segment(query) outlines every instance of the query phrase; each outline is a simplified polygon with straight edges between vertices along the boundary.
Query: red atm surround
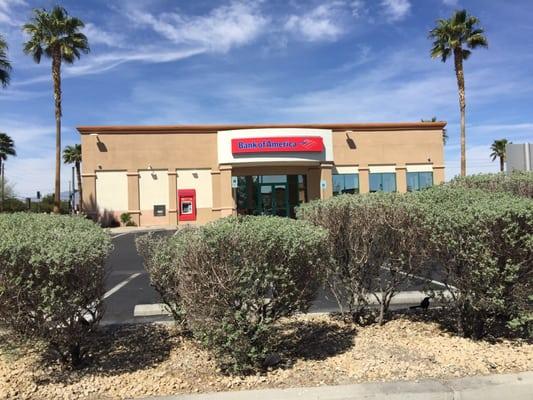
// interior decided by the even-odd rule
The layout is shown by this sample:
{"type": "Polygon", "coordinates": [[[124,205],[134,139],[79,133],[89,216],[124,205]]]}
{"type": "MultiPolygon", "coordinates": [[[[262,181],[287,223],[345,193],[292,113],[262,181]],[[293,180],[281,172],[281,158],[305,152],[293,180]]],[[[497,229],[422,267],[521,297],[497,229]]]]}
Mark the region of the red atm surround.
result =
{"type": "Polygon", "coordinates": [[[178,221],[196,221],[197,214],[196,203],[196,194],[194,189],[178,189],[178,221]]]}

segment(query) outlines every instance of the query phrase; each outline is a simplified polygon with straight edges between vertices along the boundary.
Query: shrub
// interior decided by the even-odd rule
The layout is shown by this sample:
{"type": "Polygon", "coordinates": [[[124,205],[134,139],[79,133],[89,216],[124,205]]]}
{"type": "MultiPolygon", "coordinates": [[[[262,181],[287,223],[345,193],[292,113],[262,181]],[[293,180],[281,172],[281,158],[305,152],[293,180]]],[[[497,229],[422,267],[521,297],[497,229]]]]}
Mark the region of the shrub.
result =
{"type": "Polygon", "coordinates": [[[466,337],[480,338],[489,333],[500,334],[506,325],[518,330],[527,330],[524,324],[531,324],[531,302],[533,275],[533,201],[502,193],[489,193],[479,190],[443,186],[427,190],[414,195],[425,215],[433,250],[433,254],[443,267],[444,281],[451,293],[451,297],[441,298],[448,316],[456,317],[456,330],[466,337]]]}
{"type": "Polygon", "coordinates": [[[104,293],[104,260],[111,247],[110,238],[103,230],[93,223],[81,217],[74,217],[18,213],[9,215],[0,215],[0,322],[6,325],[14,333],[29,339],[42,339],[65,362],[70,361],[74,366],[82,362],[84,341],[102,316],[102,297],[104,293]]]}
{"type": "Polygon", "coordinates": [[[392,193],[377,193],[365,195],[343,195],[326,200],[308,203],[298,208],[297,213],[299,219],[304,219],[327,229],[329,250],[333,260],[327,264],[327,282],[343,311],[346,304],[355,322],[367,323],[369,297],[374,296],[380,305],[378,323],[383,324],[387,315],[391,301],[401,285],[422,269],[427,257],[428,240],[422,214],[411,200],[411,196],[392,193]]]}
{"type": "Polygon", "coordinates": [[[123,213],[120,215],[120,219],[123,225],[128,226],[136,226],[134,221],[131,218],[131,214],[126,212],[127,213],[123,213]]]}
{"type": "Polygon", "coordinates": [[[448,184],[455,187],[460,187],[480,189],[492,192],[508,192],[508,193],[524,197],[533,198],[533,172],[527,172],[515,171],[511,173],[504,173],[484,174],[472,175],[464,177],[456,177],[448,184]]]}
{"type": "Polygon", "coordinates": [[[307,310],[315,297],[319,282],[319,273],[324,253],[322,244],[326,233],[304,222],[284,218],[247,216],[225,218],[201,227],[182,230],[169,240],[176,249],[175,263],[178,279],[178,290],[187,318],[187,322],[194,335],[208,348],[213,351],[221,367],[228,372],[246,373],[264,366],[265,359],[274,351],[273,324],[282,317],[307,310]]]}
{"type": "MultiPolygon", "coordinates": [[[[181,325],[185,323],[185,317],[181,297],[179,293],[179,280],[176,260],[178,256],[176,242],[185,237],[185,234],[181,234],[171,240],[167,237],[163,236],[157,236],[151,233],[137,237],[136,242],[137,251],[144,258],[144,265],[150,276],[150,280],[151,284],[156,290],[176,321],[181,325]]],[[[186,230],[190,228],[182,228],[186,230]]]]}

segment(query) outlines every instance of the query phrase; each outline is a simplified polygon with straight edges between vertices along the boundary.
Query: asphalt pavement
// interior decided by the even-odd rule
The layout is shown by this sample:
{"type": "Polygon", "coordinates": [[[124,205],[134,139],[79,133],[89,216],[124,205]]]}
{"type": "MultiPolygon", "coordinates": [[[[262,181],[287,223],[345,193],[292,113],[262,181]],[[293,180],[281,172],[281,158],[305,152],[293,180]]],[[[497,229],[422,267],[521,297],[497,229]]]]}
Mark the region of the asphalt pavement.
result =
{"type": "MultiPolygon", "coordinates": [[[[105,313],[102,322],[104,324],[131,323],[170,320],[170,317],[162,315],[146,317],[134,316],[135,305],[160,304],[161,300],[158,294],[150,285],[149,276],[143,266],[143,259],[138,255],[135,245],[135,238],[145,232],[128,232],[114,235],[113,239],[114,249],[108,258],[106,265],[107,276],[106,281],[105,313]]],[[[338,306],[333,296],[326,290],[321,289],[309,312],[330,312],[338,310],[338,306]]],[[[424,280],[418,279],[408,283],[403,287],[401,291],[412,292],[422,290],[426,284],[424,280]]],[[[394,308],[404,308],[414,304],[412,300],[394,304],[394,308]]],[[[155,232],[156,235],[171,235],[173,231],[164,230],[155,232]]],[[[437,285],[433,285],[437,289],[441,288],[437,285]]]]}

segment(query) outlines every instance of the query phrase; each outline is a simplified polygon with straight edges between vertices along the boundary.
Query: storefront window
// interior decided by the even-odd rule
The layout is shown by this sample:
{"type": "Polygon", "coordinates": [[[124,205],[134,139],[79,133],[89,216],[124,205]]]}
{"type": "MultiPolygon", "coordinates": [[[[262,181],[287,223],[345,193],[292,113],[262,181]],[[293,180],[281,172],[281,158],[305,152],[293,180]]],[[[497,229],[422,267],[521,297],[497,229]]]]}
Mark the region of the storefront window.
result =
{"type": "Polygon", "coordinates": [[[433,172],[407,172],[407,191],[416,191],[424,189],[433,186],[433,172]]]}
{"type": "Polygon", "coordinates": [[[335,174],[332,176],[333,180],[333,195],[348,194],[355,194],[359,193],[359,174],[335,174]]]}
{"type": "Polygon", "coordinates": [[[370,192],[396,192],[396,173],[370,173],[370,192]]]}
{"type": "Polygon", "coordinates": [[[268,175],[263,176],[238,176],[238,186],[236,191],[237,203],[237,213],[240,215],[271,215],[295,217],[295,209],[298,205],[307,201],[307,188],[305,175],[268,175]]]}

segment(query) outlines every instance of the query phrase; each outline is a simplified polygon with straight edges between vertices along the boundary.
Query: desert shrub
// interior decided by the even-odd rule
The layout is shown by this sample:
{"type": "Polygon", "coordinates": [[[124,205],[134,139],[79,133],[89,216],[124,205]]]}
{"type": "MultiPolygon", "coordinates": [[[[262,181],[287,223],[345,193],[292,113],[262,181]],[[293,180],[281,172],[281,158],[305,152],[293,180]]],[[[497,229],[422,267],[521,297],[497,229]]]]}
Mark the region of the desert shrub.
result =
{"type": "Polygon", "coordinates": [[[489,193],[479,190],[448,186],[443,186],[424,191],[414,195],[425,216],[433,248],[432,253],[442,266],[444,275],[443,279],[452,296],[440,298],[447,315],[454,318],[457,331],[467,337],[480,338],[488,334],[497,335],[503,333],[508,327],[524,332],[528,330],[527,324],[531,324],[531,303],[533,275],[533,200],[501,193],[489,193]]]}
{"type": "Polygon", "coordinates": [[[427,257],[428,240],[422,214],[413,202],[410,195],[404,195],[393,193],[378,193],[363,195],[344,195],[308,203],[298,208],[297,217],[327,229],[329,253],[332,257],[332,262],[324,264],[327,272],[326,281],[337,299],[342,311],[346,305],[355,322],[365,323],[374,321],[368,310],[368,299],[373,295],[381,306],[377,319],[380,324],[385,322],[391,300],[403,284],[424,267],[427,257]]]}
{"type": "MultiPolygon", "coordinates": [[[[152,233],[145,234],[137,237],[136,242],[137,251],[144,258],[144,265],[150,276],[150,283],[159,294],[162,300],[166,305],[176,322],[183,326],[185,320],[181,297],[179,293],[179,281],[177,265],[176,261],[178,256],[177,252],[178,248],[177,241],[187,236],[178,231],[178,236],[172,240],[165,236],[157,236],[152,233]]],[[[190,228],[182,228],[186,230],[190,228]]]]}
{"type": "Polygon", "coordinates": [[[315,296],[319,283],[319,275],[324,253],[322,244],[325,237],[325,232],[302,221],[291,220],[286,218],[245,216],[224,218],[201,227],[183,230],[170,240],[177,250],[175,261],[179,279],[178,289],[187,318],[187,323],[192,332],[205,346],[213,351],[221,367],[228,372],[245,373],[263,367],[266,359],[275,350],[274,323],[282,317],[307,310],[315,296]]]}
{"type": "Polygon", "coordinates": [[[82,362],[84,342],[102,316],[103,307],[102,298],[104,291],[104,260],[111,247],[110,239],[107,233],[93,223],[81,217],[75,217],[20,213],[8,215],[0,215],[0,322],[8,327],[11,332],[28,339],[41,339],[65,362],[70,361],[74,366],[82,362]]]}
{"type": "Polygon", "coordinates": [[[135,222],[133,221],[130,213],[123,213],[120,215],[120,219],[123,225],[128,226],[135,226],[135,222]]]}
{"type": "Polygon", "coordinates": [[[451,186],[486,190],[492,192],[505,192],[516,195],[529,198],[533,198],[533,172],[515,171],[511,173],[501,173],[483,174],[471,175],[463,177],[456,177],[448,184],[451,186]]]}

